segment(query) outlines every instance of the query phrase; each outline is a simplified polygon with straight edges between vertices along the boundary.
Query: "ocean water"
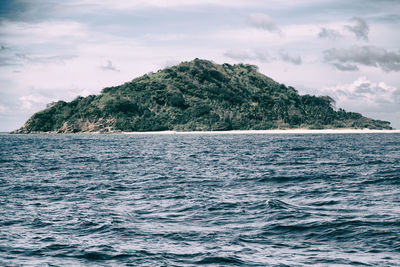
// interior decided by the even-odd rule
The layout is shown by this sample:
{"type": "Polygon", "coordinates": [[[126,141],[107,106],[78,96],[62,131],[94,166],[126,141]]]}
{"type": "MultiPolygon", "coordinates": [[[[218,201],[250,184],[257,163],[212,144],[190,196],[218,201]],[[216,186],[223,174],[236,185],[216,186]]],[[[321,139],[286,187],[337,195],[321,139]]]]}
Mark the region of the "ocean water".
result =
{"type": "Polygon", "coordinates": [[[400,266],[400,134],[279,134],[242,134],[234,135],[212,134],[154,135],[15,135],[1,134],[0,140],[0,266],[311,266],[400,266]]]}

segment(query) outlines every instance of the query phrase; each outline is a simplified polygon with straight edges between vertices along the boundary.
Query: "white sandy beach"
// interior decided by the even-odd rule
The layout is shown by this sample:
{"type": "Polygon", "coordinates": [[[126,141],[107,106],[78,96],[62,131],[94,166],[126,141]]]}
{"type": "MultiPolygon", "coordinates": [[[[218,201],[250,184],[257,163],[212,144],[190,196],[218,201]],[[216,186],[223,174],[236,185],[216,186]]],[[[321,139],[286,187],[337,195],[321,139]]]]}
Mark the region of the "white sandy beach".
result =
{"type": "Polygon", "coordinates": [[[122,132],[122,134],[139,135],[148,135],[148,134],[152,135],[177,134],[181,135],[188,134],[351,134],[374,133],[400,133],[400,130],[382,130],[360,129],[323,129],[319,130],[301,129],[287,129],[285,130],[243,130],[221,131],[164,131],[142,132],[122,132]]]}

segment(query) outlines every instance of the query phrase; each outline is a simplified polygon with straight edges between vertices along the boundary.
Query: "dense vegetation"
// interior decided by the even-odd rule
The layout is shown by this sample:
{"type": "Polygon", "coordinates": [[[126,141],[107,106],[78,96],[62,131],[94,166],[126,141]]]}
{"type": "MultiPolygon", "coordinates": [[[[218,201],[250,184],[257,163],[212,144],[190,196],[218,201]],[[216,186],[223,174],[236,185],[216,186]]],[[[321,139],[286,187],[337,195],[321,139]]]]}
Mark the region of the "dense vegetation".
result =
{"type": "Polygon", "coordinates": [[[295,89],[278,83],[258,72],[255,66],[242,64],[232,65],[228,64],[218,65],[206,60],[194,60],[142,76],[119,86],[104,88],[100,95],[91,95],[87,97],[79,97],[70,102],[60,101],[51,104],[44,110],[33,115],[22,128],[16,131],[21,133],[40,132],[88,132],[143,131],[176,130],[180,131],[205,130],[261,129],[307,128],[312,129],[335,128],[354,128],[391,129],[389,122],[370,119],[353,112],[347,112],[342,109],[335,110],[333,99],[328,96],[299,95],[295,89]]]}

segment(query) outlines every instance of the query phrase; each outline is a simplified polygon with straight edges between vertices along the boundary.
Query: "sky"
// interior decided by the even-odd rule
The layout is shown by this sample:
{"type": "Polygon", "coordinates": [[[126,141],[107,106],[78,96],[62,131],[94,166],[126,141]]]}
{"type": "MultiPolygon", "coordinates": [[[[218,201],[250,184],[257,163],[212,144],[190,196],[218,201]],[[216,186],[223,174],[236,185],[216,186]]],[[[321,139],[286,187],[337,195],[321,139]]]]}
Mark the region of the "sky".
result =
{"type": "Polygon", "coordinates": [[[196,58],[207,59],[219,64],[226,63],[243,63],[257,65],[260,72],[279,82],[297,89],[300,94],[329,95],[336,100],[336,107],[360,113],[367,117],[390,121],[395,128],[400,128],[400,0],[304,0],[300,1],[284,0],[55,0],[0,0],[0,131],[10,131],[21,127],[32,114],[45,108],[48,103],[60,100],[70,101],[80,95],[99,94],[104,87],[119,85],[141,75],[196,58]]]}

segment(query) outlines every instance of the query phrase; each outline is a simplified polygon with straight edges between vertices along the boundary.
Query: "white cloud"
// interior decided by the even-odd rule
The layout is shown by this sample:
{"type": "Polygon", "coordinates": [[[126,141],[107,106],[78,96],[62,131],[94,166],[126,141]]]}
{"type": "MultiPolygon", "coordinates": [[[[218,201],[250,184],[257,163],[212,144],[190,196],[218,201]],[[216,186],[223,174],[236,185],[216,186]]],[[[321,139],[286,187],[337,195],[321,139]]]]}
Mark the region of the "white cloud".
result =
{"type": "Polygon", "coordinates": [[[210,41],[214,40],[234,44],[242,44],[247,46],[246,48],[265,46],[269,48],[276,48],[280,49],[283,46],[289,45],[293,47],[300,46],[308,48],[312,45],[318,45],[319,50],[321,46],[320,41],[315,38],[320,31],[320,26],[315,24],[289,24],[280,26],[280,34],[255,27],[249,27],[221,28],[209,33],[206,37],[210,39],[210,41]]]}
{"type": "Polygon", "coordinates": [[[297,65],[300,65],[302,62],[302,58],[299,56],[295,56],[291,55],[284,51],[280,51],[276,56],[270,56],[270,55],[267,51],[259,49],[254,49],[253,51],[249,51],[237,49],[238,50],[229,50],[224,53],[224,56],[241,62],[252,61],[256,61],[264,63],[280,60],[297,65]]]}
{"type": "Polygon", "coordinates": [[[353,82],[348,84],[342,84],[331,87],[324,88],[323,92],[334,97],[338,104],[338,106],[342,106],[346,108],[356,110],[360,112],[368,111],[381,112],[391,112],[400,110],[400,89],[393,86],[388,85],[384,82],[373,82],[363,76],[357,79],[353,82]]]}
{"type": "Polygon", "coordinates": [[[77,87],[43,87],[39,88],[35,87],[31,87],[27,90],[21,87],[20,95],[16,104],[16,112],[19,112],[31,114],[45,108],[47,104],[56,101],[60,100],[71,101],[79,95],[84,96],[94,93],[86,89],[82,89],[77,87]]]}
{"type": "Polygon", "coordinates": [[[254,60],[256,58],[248,52],[244,50],[229,50],[224,53],[224,56],[237,60],[242,61],[254,60]]]}
{"type": "Polygon", "coordinates": [[[219,42],[224,42],[228,44],[241,44],[249,46],[256,45],[260,46],[260,44],[267,44],[267,43],[271,46],[279,45],[287,41],[276,34],[263,30],[255,28],[249,27],[243,27],[241,28],[236,28],[218,29],[210,33],[208,38],[215,40],[219,42]]]}
{"type": "MultiPolygon", "coordinates": [[[[252,27],[230,28],[218,29],[205,35],[204,38],[215,43],[215,45],[219,45],[237,50],[255,49],[259,50],[261,49],[276,50],[285,49],[290,46],[290,48],[296,47],[296,49],[302,46],[301,42],[305,40],[310,40],[315,39],[315,32],[310,32],[310,30],[304,30],[305,27],[297,26],[286,26],[282,28],[282,34],[279,34],[261,29],[252,27]]],[[[310,43],[305,47],[308,49],[310,43]]]]}
{"type": "Polygon", "coordinates": [[[105,65],[100,66],[100,69],[104,71],[111,71],[120,72],[120,70],[115,67],[112,62],[113,61],[107,60],[107,64],[105,65]]]}
{"type": "Polygon", "coordinates": [[[83,39],[88,37],[88,28],[83,24],[76,21],[47,21],[34,23],[7,21],[3,21],[0,30],[0,34],[3,35],[3,41],[8,43],[21,45],[25,41],[29,41],[30,44],[44,44],[48,42],[52,42],[55,40],[61,40],[68,43],[74,39],[83,39]]]}
{"type": "Polygon", "coordinates": [[[258,61],[266,63],[269,62],[273,61],[275,59],[264,49],[255,49],[254,52],[254,56],[258,61]]]}
{"type": "Polygon", "coordinates": [[[1,105],[0,103],[0,114],[4,113],[7,109],[5,105],[1,105]]]}
{"type": "Polygon", "coordinates": [[[22,96],[19,98],[20,104],[20,108],[23,110],[31,110],[35,107],[39,105],[41,106],[46,103],[49,103],[51,100],[51,98],[42,96],[34,95],[25,95],[27,96],[22,96]]]}
{"type": "Polygon", "coordinates": [[[327,38],[333,40],[339,38],[343,36],[336,30],[332,29],[328,29],[324,27],[322,27],[320,32],[318,33],[318,37],[321,38],[327,38]]]}
{"type": "Polygon", "coordinates": [[[76,7],[83,6],[103,9],[124,11],[142,9],[158,8],[163,9],[179,9],[183,8],[199,6],[212,6],[227,7],[240,8],[252,6],[256,6],[260,1],[254,0],[242,1],[244,0],[238,0],[234,1],[230,0],[221,0],[217,1],[213,0],[150,0],[104,0],[100,1],[96,0],[79,0],[70,4],[70,8],[76,6],[76,7]]]}
{"type": "Polygon", "coordinates": [[[190,35],[180,33],[178,34],[173,33],[173,34],[164,33],[160,34],[151,34],[147,33],[149,34],[145,34],[142,38],[147,41],[181,41],[187,39],[191,39],[200,37],[197,35],[190,35]]]}
{"type": "Polygon", "coordinates": [[[324,51],[324,59],[328,62],[333,63],[337,67],[344,64],[348,66],[352,66],[356,67],[355,63],[366,66],[378,67],[387,72],[392,71],[400,71],[400,52],[388,51],[386,49],[373,46],[354,46],[350,48],[341,48],[339,49],[335,48],[329,49],[324,51]]]}
{"type": "Polygon", "coordinates": [[[251,26],[271,32],[281,33],[281,31],[278,27],[268,15],[259,13],[254,13],[256,14],[250,14],[248,17],[248,21],[251,26]]]}
{"type": "Polygon", "coordinates": [[[167,59],[162,65],[163,68],[171,67],[175,65],[178,65],[180,62],[181,64],[181,62],[175,59],[167,59]]]}
{"type": "Polygon", "coordinates": [[[40,64],[61,64],[65,63],[65,61],[76,57],[74,56],[59,56],[39,55],[27,55],[22,53],[19,53],[15,54],[17,60],[20,60],[25,63],[40,64]]]}
{"type": "Polygon", "coordinates": [[[330,2],[330,0],[304,0],[300,1],[278,0],[222,0],[214,1],[216,0],[133,0],[104,0],[100,1],[96,0],[77,0],[70,5],[72,6],[95,6],[109,9],[126,10],[150,8],[177,8],[203,6],[229,7],[232,8],[264,8],[275,9],[290,8],[302,6],[307,6],[323,2],[330,2]]]}
{"type": "Polygon", "coordinates": [[[280,57],[283,61],[291,63],[296,65],[300,65],[302,63],[302,59],[301,57],[297,55],[298,56],[294,56],[290,55],[286,52],[281,51],[280,53],[280,57]]]}
{"type": "Polygon", "coordinates": [[[345,63],[346,64],[336,62],[331,64],[339,70],[344,71],[357,71],[360,69],[357,66],[357,65],[345,63]]]}
{"type": "Polygon", "coordinates": [[[352,19],[355,23],[355,25],[346,25],[345,28],[346,29],[355,34],[355,36],[359,39],[363,39],[364,41],[368,41],[369,27],[369,26],[364,19],[357,17],[355,17],[352,19]]]}

